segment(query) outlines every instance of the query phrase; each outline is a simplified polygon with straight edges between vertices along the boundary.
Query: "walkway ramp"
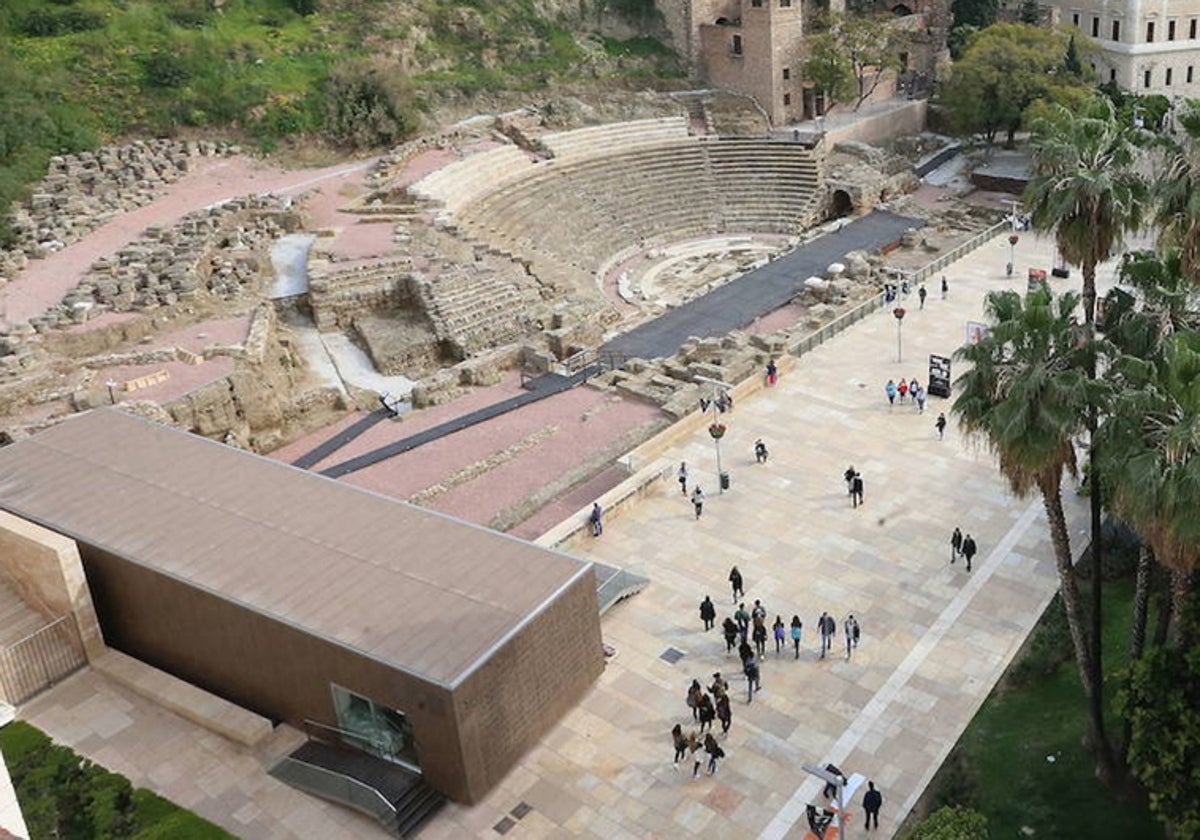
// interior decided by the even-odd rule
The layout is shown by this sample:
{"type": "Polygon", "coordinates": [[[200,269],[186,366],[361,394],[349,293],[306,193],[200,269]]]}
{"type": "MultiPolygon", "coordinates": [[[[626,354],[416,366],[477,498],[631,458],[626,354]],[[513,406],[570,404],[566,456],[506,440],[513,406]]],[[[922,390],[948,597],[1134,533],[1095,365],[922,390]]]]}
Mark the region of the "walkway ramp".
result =
{"type": "Polygon", "coordinates": [[[430,442],[494,418],[510,411],[576,387],[598,372],[598,368],[592,366],[572,375],[546,374],[526,383],[527,392],[480,409],[369,452],[321,471],[322,475],[335,478],[349,474],[409,451],[430,442]]]}
{"type": "Polygon", "coordinates": [[[882,212],[873,212],[811,242],[802,245],[793,251],[649,322],[613,339],[601,347],[601,353],[620,358],[634,357],[648,359],[673,356],[689,337],[697,336],[703,338],[725,335],[732,331],[745,328],[759,318],[785,305],[798,294],[809,277],[824,275],[829,265],[842,259],[853,250],[873,251],[897,241],[909,229],[924,226],[923,220],[882,212]]]}
{"type": "Polygon", "coordinates": [[[338,450],[344,447],[380,422],[390,417],[392,413],[383,408],[369,414],[292,462],[292,465],[304,469],[309,469],[327,458],[338,450]]]}

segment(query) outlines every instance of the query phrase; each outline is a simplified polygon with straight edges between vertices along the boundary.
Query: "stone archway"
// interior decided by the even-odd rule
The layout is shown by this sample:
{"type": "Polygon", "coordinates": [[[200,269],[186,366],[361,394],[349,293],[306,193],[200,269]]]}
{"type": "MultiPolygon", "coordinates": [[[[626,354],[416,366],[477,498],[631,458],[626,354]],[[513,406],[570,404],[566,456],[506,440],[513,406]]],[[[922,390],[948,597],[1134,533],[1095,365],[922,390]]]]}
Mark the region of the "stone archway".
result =
{"type": "Polygon", "coordinates": [[[853,202],[847,190],[837,189],[831,193],[829,218],[834,219],[846,217],[854,211],[854,207],[853,202]]]}

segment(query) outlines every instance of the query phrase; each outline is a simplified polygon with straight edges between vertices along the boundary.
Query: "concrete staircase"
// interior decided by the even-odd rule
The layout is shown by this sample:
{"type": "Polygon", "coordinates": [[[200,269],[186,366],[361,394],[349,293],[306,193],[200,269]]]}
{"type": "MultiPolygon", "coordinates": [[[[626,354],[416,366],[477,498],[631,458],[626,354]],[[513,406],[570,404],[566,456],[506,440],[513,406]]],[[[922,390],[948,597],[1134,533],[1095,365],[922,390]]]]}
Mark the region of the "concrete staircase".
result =
{"type": "Polygon", "coordinates": [[[43,615],[26,604],[16,592],[5,582],[0,579],[0,648],[5,648],[26,637],[50,623],[51,619],[43,615]]]}

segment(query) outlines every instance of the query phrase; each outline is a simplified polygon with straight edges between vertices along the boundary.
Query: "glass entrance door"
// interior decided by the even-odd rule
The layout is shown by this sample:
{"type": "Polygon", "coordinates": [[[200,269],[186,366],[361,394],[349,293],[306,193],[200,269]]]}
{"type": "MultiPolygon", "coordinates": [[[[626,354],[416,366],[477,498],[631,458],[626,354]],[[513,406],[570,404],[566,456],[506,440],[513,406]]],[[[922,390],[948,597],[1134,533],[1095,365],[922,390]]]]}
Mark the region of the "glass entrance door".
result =
{"type": "Polygon", "coordinates": [[[342,740],[349,745],[395,763],[419,770],[419,763],[414,743],[411,723],[403,713],[337,685],[331,685],[339,729],[343,731],[342,740]]]}

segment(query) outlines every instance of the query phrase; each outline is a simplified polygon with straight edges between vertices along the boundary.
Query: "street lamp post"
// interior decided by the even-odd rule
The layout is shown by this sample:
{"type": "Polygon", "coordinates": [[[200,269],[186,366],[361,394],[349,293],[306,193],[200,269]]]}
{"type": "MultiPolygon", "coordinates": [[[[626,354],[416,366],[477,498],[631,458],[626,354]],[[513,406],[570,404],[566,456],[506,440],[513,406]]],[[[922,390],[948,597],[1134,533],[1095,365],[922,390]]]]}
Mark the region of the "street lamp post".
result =
{"type": "Polygon", "coordinates": [[[714,416],[713,421],[709,428],[710,435],[714,441],[717,467],[719,493],[723,495],[724,489],[724,483],[722,479],[723,472],[721,461],[721,449],[720,442],[725,433],[726,429],[725,425],[719,422],[719,413],[714,400],[714,416]]]}
{"type": "Polygon", "coordinates": [[[835,786],[838,804],[836,818],[839,837],[843,835],[843,830],[845,822],[844,787],[847,779],[820,766],[804,762],[802,769],[829,785],[835,786]]]}
{"type": "Polygon", "coordinates": [[[1010,257],[1006,269],[1006,276],[1010,277],[1014,274],[1015,252],[1015,246],[1019,240],[1019,236],[1015,233],[1013,233],[1007,238],[1010,245],[1010,257]]]}
{"type": "Polygon", "coordinates": [[[897,322],[897,361],[902,363],[902,325],[906,312],[904,306],[898,306],[892,310],[897,322]]]}

